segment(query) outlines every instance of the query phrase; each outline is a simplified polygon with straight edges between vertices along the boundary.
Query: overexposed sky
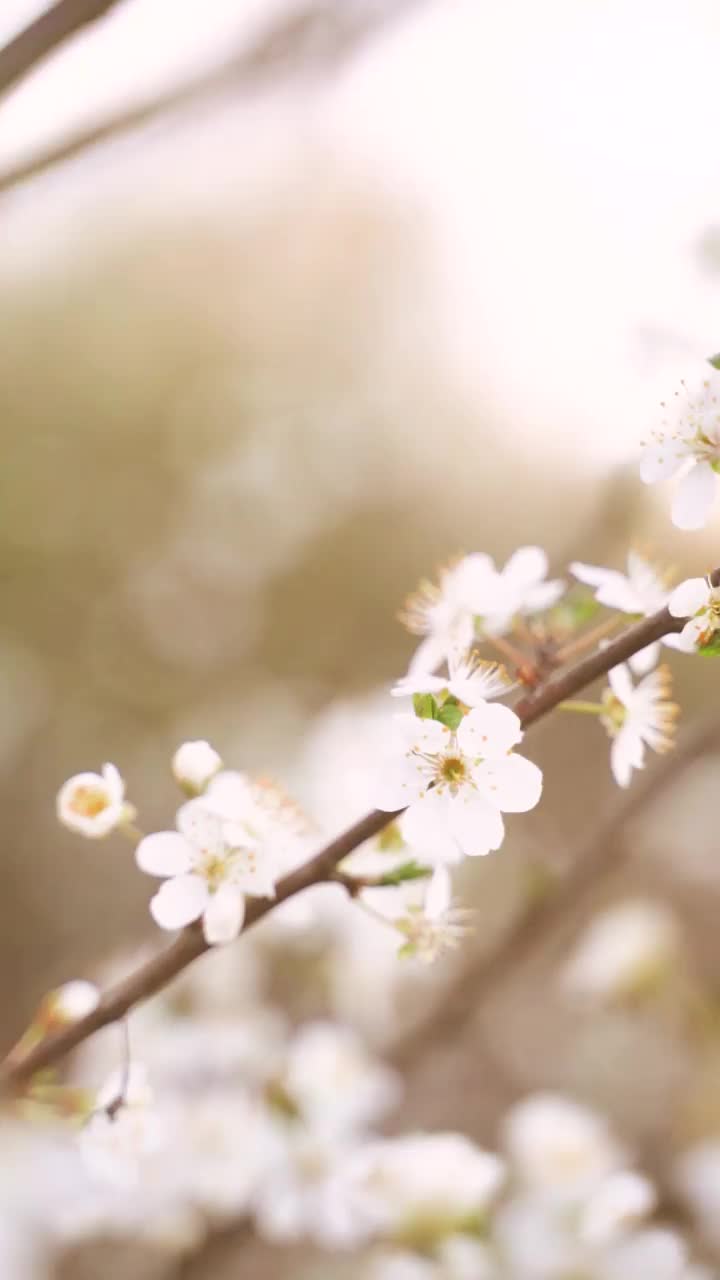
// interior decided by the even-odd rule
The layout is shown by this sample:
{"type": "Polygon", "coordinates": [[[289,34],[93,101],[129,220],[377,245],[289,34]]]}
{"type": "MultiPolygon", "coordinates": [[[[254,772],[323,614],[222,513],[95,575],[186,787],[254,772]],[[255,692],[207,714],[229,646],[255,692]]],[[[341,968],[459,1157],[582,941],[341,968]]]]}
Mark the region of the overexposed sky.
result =
{"type": "MultiPolygon", "coordinates": [[[[720,226],[720,165],[716,159],[715,126],[720,106],[720,10],[715,0],[520,0],[445,0],[422,7],[417,20],[399,24],[305,106],[308,126],[374,182],[433,220],[439,273],[437,322],[458,376],[471,387],[489,384],[500,401],[527,424],[556,420],[558,445],[582,438],[582,449],[610,461],[630,456],[660,400],[720,344],[720,281],[700,268],[698,239],[709,226],[720,226]]],[[[286,0],[238,0],[127,0],[112,17],[55,57],[0,105],[0,164],[115,103],[227,53],[228,42],[285,5],[286,0]]],[[[46,184],[48,195],[37,201],[38,184],[6,205],[7,243],[16,255],[23,241],[42,241],[45,222],[57,237],[66,211],[68,231],[79,202],[86,213],[96,195],[78,164],[46,184]]],[[[215,181],[225,191],[228,149],[208,147],[189,180],[176,168],[178,151],[169,145],[158,156],[168,173],[151,195],[175,200],[185,180],[211,200],[215,181]]],[[[4,0],[0,22],[9,28],[41,6],[26,0],[4,0]]],[[[237,147],[268,146],[264,132],[232,124],[237,147]]],[[[126,152],[124,163],[113,165],[112,182],[132,181],[133,156],[126,152]]],[[[282,115],[271,126],[282,151],[282,115]]]]}

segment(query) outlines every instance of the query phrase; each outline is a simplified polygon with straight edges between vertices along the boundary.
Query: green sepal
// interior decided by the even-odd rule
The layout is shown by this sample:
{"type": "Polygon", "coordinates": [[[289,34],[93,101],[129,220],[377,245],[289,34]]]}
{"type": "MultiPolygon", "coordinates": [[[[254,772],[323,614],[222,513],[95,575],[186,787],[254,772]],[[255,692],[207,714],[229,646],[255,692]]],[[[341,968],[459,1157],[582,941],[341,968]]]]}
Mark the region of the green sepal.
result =
{"type": "Polygon", "coordinates": [[[439,710],[435,718],[452,731],[456,731],[463,718],[463,712],[456,699],[451,697],[447,699],[439,710]]]}
{"type": "Polygon", "coordinates": [[[708,363],[715,369],[720,371],[720,352],[708,358],[708,363]]]}
{"type": "Polygon", "coordinates": [[[431,873],[431,868],[423,866],[414,860],[411,860],[382,875],[379,882],[380,886],[395,886],[413,880],[427,878],[431,873]]]}
{"type": "Polygon", "coordinates": [[[413,695],[413,705],[415,713],[419,718],[438,719],[438,705],[436,700],[431,693],[417,693],[413,695]]]}
{"type": "Polygon", "coordinates": [[[698,652],[704,656],[720,656],[720,631],[716,631],[711,639],[708,643],[703,645],[698,648],[698,652]]]}

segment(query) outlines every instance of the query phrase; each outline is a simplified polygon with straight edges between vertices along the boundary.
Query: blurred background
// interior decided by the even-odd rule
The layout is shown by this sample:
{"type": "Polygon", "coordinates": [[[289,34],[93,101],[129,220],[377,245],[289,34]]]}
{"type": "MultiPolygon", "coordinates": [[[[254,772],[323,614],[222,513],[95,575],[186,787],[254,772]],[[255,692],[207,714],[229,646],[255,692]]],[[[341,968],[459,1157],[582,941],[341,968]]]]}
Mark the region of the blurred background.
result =
{"type": "MultiPolygon", "coordinates": [[[[49,986],[129,965],[155,934],[147,913],[148,887],[120,838],[84,844],[56,825],[53,797],[64,778],[112,759],[121,770],[146,831],[170,826],[177,800],[168,762],[179,741],[208,737],[231,766],[278,777],[330,833],[361,815],[365,797],[344,784],[382,733],[389,683],[404,670],[413,646],[395,616],[415,582],[458,551],[486,550],[502,562],[519,544],[541,543],[559,576],[571,558],[622,567],[629,543],[639,542],[685,577],[717,564],[718,522],[701,534],[678,534],[669,523],[667,495],[639,485],[637,451],[682,377],[699,380],[719,340],[720,172],[714,155],[720,15],[714,2],[473,0],[219,0],[200,6],[175,0],[124,0],[19,82],[0,102],[0,565],[0,781],[4,822],[0,904],[0,1007],[3,1042],[11,1046],[49,986]]],[[[543,807],[514,827],[501,855],[472,868],[465,885],[479,913],[474,937],[430,978],[395,974],[395,958],[372,927],[345,932],[341,959],[335,921],[309,945],[269,920],[235,961],[290,1022],[321,1014],[351,1023],[404,1074],[404,1097],[390,1127],[457,1128],[493,1147],[505,1107],[530,1090],[558,1089],[604,1110],[665,1189],[666,1203],[710,1262],[720,1242],[689,1210],[670,1171],[685,1146],[720,1136],[719,1041],[688,1022],[686,989],[713,1005],[720,972],[716,799],[720,712],[714,666],[672,657],[682,717],[675,771],[620,803],[597,724],[553,722],[532,731],[532,754],[547,774],[543,807]],[[669,912],[684,990],[590,1012],[568,998],[561,979],[570,949],[593,914],[631,898],[669,912]],[[555,902],[555,879],[585,860],[590,870],[555,902]],[[529,901],[547,890],[546,917],[520,926],[529,901]]],[[[27,1275],[141,1277],[323,1274],[330,1264],[241,1240],[226,1228],[184,1248],[122,1242],[101,1253],[106,1227],[75,1233],[27,1275]]],[[[0,39],[7,40],[45,6],[3,0],[0,39]]],[[[720,1155],[710,1185],[720,1205],[720,1155]]]]}

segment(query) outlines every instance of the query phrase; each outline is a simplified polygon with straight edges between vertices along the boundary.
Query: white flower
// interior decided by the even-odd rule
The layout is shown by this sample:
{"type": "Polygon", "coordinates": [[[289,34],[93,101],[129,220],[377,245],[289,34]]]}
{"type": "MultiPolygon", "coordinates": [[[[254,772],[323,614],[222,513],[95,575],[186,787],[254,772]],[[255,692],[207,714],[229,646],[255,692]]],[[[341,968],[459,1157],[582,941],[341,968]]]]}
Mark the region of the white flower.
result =
{"type": "Polygon", "coordinates": [[[562,580],[545,581],[548,570],[547,555],[540,547],[527,546],[519,549],[512,555],[501,571],[483,575],[472,582],[470,596],[474,615],[481,616],[481,630],[490,635],[498,635],[508,630],[517,616],[534,614],[550,608],[564,594],[565,584],[562,580]]]}
{"type": "Polygon", "coordinates": [[[282,1078],[282,1085],[293,1104],[299,1108],[303,1121],[315,1130],[327,1130],[336,1134],[350,1134],[382,1119],[399,1100],[401,1092],[400,1081],[390,1069],[370,1056],[359,1038],[352,1030],[325,1021],[305,1024],[293,1039],[282,1078]]]}
{"type": "Polygon", "coordinates": [[[50,1002],[53,1019],[66,1023],[77,1021],[92,1012],[99,1005],[100,993],[96,985],[85,980],[72,980],[51,993],[50,1002]]]}
{"type": "Polygon", "coordinates": [[[390,692],[394,697],[412,696],[417,693],[436,693],[446,689],[459,701],[469,707],[475,707],[484,702],[503,695],[513,687],[513,683],[504,668],[497,663],[477,660],[471,655],[452,652],[448,659],[449,676],[445,677],[422,671],[412,672],[397,682],[390,692]]]}
{"type": "MultiPolygon", "coordinates": [[[[570,563],[570,572],[580,581],[595,588],[595,599],[601,604],[627,614],[649,616],[664,608],[668,602],[669,589],[662,576],[653,565],[636,551],[631,549],[627,558],[627,575],[615,570],[578,562],[570,563]]],[[[630,657],[629,663],[636,674],[644,674],[652,669],[658,661],[661,643],[675,649],[687,651],[688,646],[679,636],[672,634],[663,637],[661,642],[654,643],[630,657]]]]}
{"type": "Polygon", "coordinates": [[[589,1245],[604,1245],[622,1235],[627,1229],[636,1225],[652,1213],[657,1205],[657,1193],[652,1183],[645,1177],[632,1171],[620,1171],[609,1176],[592,1192],[582,1209],[579,1224],[580,1238],[589,1245]]]}
{"type": "Polygon", "coordinates": [[[120,1186],[132,1186],[138,1181],[143,1158],[158,1150],[163,1140],[162,1130],[153,1106],[153,1095],[148,1083],[144,1065],[132,1062],[128,1069],[114,1071],[97,1094],[96,1109],[79,1134],[78,1138],[81,1154],[89,1170],[103,1181],[109,1181],[120,1186]]]}
{"type": "Polygon", "coordinates": [[[309,826],[300,809],[281,787],[271,780],[251,777],[238,771],[222,771],[212,778],[203,799],[204,807],[230,823],[238,824],[256,840],[261,850],[267,851],[275,866],[283,868],[294,864],[305,855],[309,826]]]}
{"type": "Polygon", "coordinates": [[[677,527],[687,530],[701,529],[706,524],[715,494],[716,483],[720,469],[720,406],[710,382],[706,380],[700,397],[688,401],[684,416],[676,428],[654,432],[651,441],[644,447],[639,474],[644,483],[650,484],[672,478],[681,468],[685,471],[674,496],[671,513],[672,521],[677,527]]]}
{"type": "Polygon", "coordinates": [[[582,996],[600,1000],[618,998],[643,992],[655,986],[679,959],[679,931],[674,917],[668,909],[656,903],[641,901],[628,901],[603,911],[587,927],[565,971],[564,982],[569,990],[582,996]]]}
{"type": "Polygon", "coordinates": [[[675,723],[680,708],[667,697],[671,691],[671,676],[668,668],[663,666],[643,677],[635,687],[627,665],[620,664],[608,672],[609,686],[603,696],[603,713],[601,720],[612,739],[610,761],[612,773],[618,785],[624,788],[629,786],[633,770],[644,768],[645,746],[659,753],[664,753],[673,747],[675,723]]]}
{"type": "Polygon", "coordinates": [[[254,1193],[254,1216],[258,1233],[272,1242],[287,1243],[309,1238],[328,1248],[354,1248],[369,1238],[373,1231],[373,1222],[367,1215],[363,1198],[347,1175],[347,1167],[355,1149],[327,1132],[308,1131],[301,1125],[291,1123],[276,1126],[273,1142],[268,1143],[268,1168],[254,1193]]]}
{"type": "Polygon", "coordinates": [[[441,570],[437,586],[427,580],[422,581],[418,591],[408,598],[400,619],[412,633],[425,637],[412,659],[409,670],[411,675],[419,671],[432,671],[455,651],[467,652],[472,642],[475,630],[473,601],[486,578],[492,579],[496,573],[490,556],[476,552],[441,570]]]}
{"type": "Polygon", "coordinates": [[[505,1182],[505,1164],[499,1157],[478,1147],[466,1136],[454,1133],[419,1133],[398,1138],[377,1141],[358,1151],[353,1164],[353,1177],[367,1198],[367,1212],[374,1214],[376,1230],[381,1232],[400,1231],[416,1226],[422,1229],[424,1220],[438,1224],[438,1234],[445,1236],[472,1217],[484,1215],[505,1182]]]}
{"type": "Polygon", "coordinates": [[[64,783],[57,796],[57,815],[60,822],[70,829],[88,838],[99,838],[107,835],[128,816],[128,810],[124,802],[125,787],[122,777],[114,765],[107,763],[102,767],[102,774],[86,772],[73,776],[64,783]]]}
{"type": "Polygon", "coordinates": [[[467,921],[473,915],[472,911],[452,906],[450,873],[445,866],[438,866],[435,870],[426,891],[422,908],[409,907],[405,915],[394,920],[395,926],[407,939],[400,953],[415,956],[424,963],[431,963],[444,951],[456,948],[468,932],[467,921]]]}
{"type": "Polygon", "coordinates": [[[519,718],[510,708],[496,704],[485,704],[468,712],[454,733],[439,722],[408,715],[395,716],[396,751],[390,755],[380,773],[375,798],[377,808],[392,812],[408,807],[401,821],[401,831],[408,844],[441,862],[458,861],[462,855],[483,855],[500,847],[504,837],[503,812],[526,812],[538,803],[542,788],[542,773],[535,764],[512,752],[523,736],[519,718]]]}
{"type": "Polygon", "coordinates": [[[602,1267],[599,1273],[600,1280],[687,1280],[688,1255],[685,1243],[676,1232],[661,1228],[649,1228],[629,1235],[609,1248],[602,1257],[602,1267]]]}
{"type": "Polygon", "coordinates": [[[709,579],[693,578],[680,583],[671,594],[668,603],[669,612],[675,617],[689,619],[681,633],[681,637],[690,649],[708,644],[720,629],[720,587],[713,587],[709,579]]]}
{"type": "Polygon", "coordinates": [[[259,848],[256,840],[239,824],[226,821],[206,808],[204,800],[196,799],[184,804],[177,812],[177,832],[161,832],[145,837],[137,847],[136,858],[139,868],[149,874],[168,878],[150,902],[151,913],[159,927],[170,930],[179,929],[202,917],[204,937],[210,945],[232,941],[239,934],[244,918],[244,893],[264,897],[274,895],[274,868],[270,855],[259,848]]]}
{"type": "Polygon", "coordinates": [[[172,762],[172,771],[178,783],[191,794],[198,794],[202,792],[213,777],[222,767],[222,761],[219,755],[206,740],[184,742],[174,754],[172,762]]]}
{"type": "Polygon", "coordinates": [[[610,1134],[604,1119],[592,1110],[560,1095],[541,1093],[521,1101],[508,1112],[504,1125],[505,1145],[513,1168],[520,1181],[533,1190],[547,1192],[574,1199],[584,1198],[609,1174],[621,1167],[625,1155],[610,1134]]]}

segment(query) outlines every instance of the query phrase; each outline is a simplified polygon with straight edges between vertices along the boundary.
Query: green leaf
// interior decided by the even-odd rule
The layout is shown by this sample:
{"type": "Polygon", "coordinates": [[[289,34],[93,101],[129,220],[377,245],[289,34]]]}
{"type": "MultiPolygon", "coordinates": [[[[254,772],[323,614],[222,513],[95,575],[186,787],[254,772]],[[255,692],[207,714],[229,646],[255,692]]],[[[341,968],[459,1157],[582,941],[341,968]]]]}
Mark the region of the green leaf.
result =
{"type": "Polygon", "coordinates": [[[458,730],[457,729],[463,718],[463,713],[458,703],[454,700],[447,700],[439,710],[435,718],[452,731],[458,730]]]}
{"type": "Polygon", "coordinates": [[[405,882],[428,877],[431,873],[431,868],[423,866],[414,860],[410,860],[389,871],[382,876],[379,882],[380,886],[395,886],[405,882]]]}
{"type": "Polygon", "coordinates": [[[434,719],[438,718],[438,705],[432,694],[428,693],[417,693],[413,695],[413,705],[416,716],[423,718],[434,719]]]}
{"type": "Polygon", "coordinates": [[[708,358],[708,362],[711,366],[717,370],[720,370],[720,352],[708,358]]]}
{"type": "Polygon", "coordinates": [[[706,644],[699,647],[698,652],[704,656],[720,656],[720,632],[715,632],[711,640],[706,644]]]}

